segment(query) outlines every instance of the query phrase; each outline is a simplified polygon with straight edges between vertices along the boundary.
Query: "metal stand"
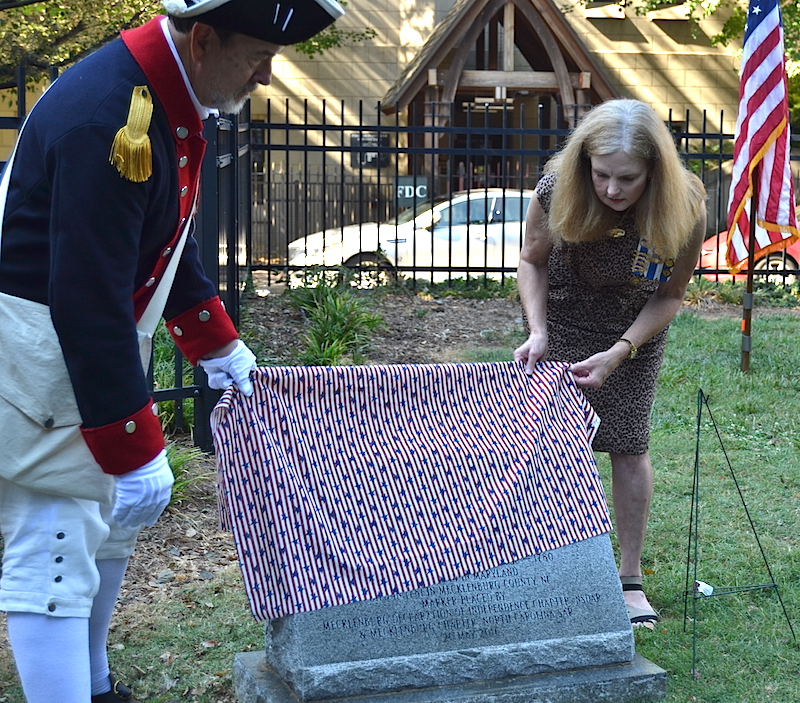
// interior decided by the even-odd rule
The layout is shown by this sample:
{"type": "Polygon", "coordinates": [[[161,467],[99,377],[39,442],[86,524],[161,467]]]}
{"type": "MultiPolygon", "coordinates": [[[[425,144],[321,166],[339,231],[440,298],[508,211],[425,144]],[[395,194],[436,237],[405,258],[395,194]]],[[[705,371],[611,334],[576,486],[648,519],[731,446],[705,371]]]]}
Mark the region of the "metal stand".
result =
{"type": "Polygon", "coordinates": [[[684,595],[684,633],[686,626],[689,600],[692,600],[692,675],[696,677],[697,637],[697,603],[699,599],[736,593],[774,588],[780,603],[793,639],[796,644],[796,637],[790,620],[762,546],[731,463],[724,446],[719,430],[708,405],[708,398],[701,389],[698,391],[696,448],[687,557],[686,577],[684,595]],[[699,478],[701,421],[704,406],[708,413],[732,478],[763,560],[770,582],[757,585],[727,588],[714,588],[713,593],[707,595],[701,591],[698,579],[699,509],[699,478]]]}

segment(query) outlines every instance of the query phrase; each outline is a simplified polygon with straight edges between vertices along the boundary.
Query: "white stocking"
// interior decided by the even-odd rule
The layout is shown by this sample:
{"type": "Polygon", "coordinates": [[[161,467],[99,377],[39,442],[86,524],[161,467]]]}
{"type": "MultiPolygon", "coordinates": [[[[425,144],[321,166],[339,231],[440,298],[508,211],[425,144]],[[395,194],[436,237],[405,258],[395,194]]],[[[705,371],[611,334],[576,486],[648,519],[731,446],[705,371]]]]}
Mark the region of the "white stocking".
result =
{"type": "Polygon", "coordinates": [[[55,617],[36,613],[18,612],[9,612],[7,616],[7,628],[17,668],[27,703],[51,703],[56,700],[60,703],[89,703],[91,694],[90,687],[89,637],[88,619],[73,617],[55,617]]]}
{"type": "Polygon", "coordinates": [[[93,696],[109,691],[111,687],[110,674],[107,653],[107,641],[108,631],[120,588],[125,574],[128,558],[96,560],[96,564],[100,577],[100,585],[98,593],[94,598],[89,625],[89,650],[91,665],[91,690],[93,696]]]}

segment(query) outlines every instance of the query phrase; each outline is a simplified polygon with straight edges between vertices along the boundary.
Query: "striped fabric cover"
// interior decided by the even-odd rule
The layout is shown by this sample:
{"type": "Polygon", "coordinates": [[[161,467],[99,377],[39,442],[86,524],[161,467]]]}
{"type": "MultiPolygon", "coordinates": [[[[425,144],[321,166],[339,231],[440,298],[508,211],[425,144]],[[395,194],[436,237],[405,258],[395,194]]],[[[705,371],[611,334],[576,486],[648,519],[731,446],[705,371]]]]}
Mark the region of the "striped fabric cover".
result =
{"type": "Polygon", "coordinates": [[[248,399],[231,387],[221,399],[212,416],[222,514],[233,532],[252,613],[259,620],[412,590],[500,565],[610,531],[609,515],[590,445],[598,419],[562,363],[541,364],[533,378],[527,378],[520,365],[509,363],[384,366],[259,368],[254,374],[255,395],[248,399]]]}

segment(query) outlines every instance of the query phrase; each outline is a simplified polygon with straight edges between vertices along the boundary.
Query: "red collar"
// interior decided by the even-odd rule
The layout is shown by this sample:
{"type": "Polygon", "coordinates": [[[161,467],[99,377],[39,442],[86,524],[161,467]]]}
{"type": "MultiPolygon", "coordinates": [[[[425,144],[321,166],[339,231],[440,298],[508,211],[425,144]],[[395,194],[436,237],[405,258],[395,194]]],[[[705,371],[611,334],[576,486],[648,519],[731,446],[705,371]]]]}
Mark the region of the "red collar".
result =
{"type": "Polygon", "coordinates": [[[173,131],[182,126],[188,128],[190,134],[202,134],[203,124],[186,87],[184,80],[161,27],[162,17],[157,17],[140,27],[130,30],[124,30],[121,34],[121,38],[142,70],[164,108],[173,131]]]}
{"type": "MultiPolygon", "coordinates": [[[[179,197],[179,213],[180,221],[171,240],[165,248],[173,249],[181,231],[181,225],[190,214],[199,181],[206,141],[203,137],[203,123],[199,116],[160,24],[162,18],[158,17],[143,26],[122,33],[122,40],[144,73],[149,84],[164,109],[176,147],[176,161],[186,159],[186,165],[178,168],[178,189],[185,194],[179,197]]],[[[142,314],[156,287],[143,285],[134,295],[134,310],[137,321],[142,314]]],[[[161,280],[168,258],[160,255],[151,276],[155,281],[161,280]]]]}

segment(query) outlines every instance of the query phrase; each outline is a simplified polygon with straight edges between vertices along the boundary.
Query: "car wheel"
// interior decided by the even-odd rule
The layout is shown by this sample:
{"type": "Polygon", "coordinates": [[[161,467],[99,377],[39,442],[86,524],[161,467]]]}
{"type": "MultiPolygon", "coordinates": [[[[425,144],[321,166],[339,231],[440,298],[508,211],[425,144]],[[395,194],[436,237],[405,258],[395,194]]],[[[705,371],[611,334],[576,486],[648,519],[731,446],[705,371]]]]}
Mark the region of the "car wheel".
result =
{"type": "Polygon", "coordinates": [[[352,281],[358,288],[371,288],[397,283],[397,272],[393,265],[383,256],[377,253],[369,252],[362,252],[351,257],[343,265],[352,271],[352,281]]]}
{"type": "Polygon", "coordinates": [[[774,273],[770,275],[758,276],[759,279],[764,280],[781,285],[792,285],[798,281],[796,274],[786,274],[780,273],[786,270],[796,270],[798,267],[797,263],[791,256],[786,256],[784,265],[784,255],[779,252],[773,252],[762,258],[757,261],[754,266],[754,271],[763,271],[768,270],[774,273]]]}

